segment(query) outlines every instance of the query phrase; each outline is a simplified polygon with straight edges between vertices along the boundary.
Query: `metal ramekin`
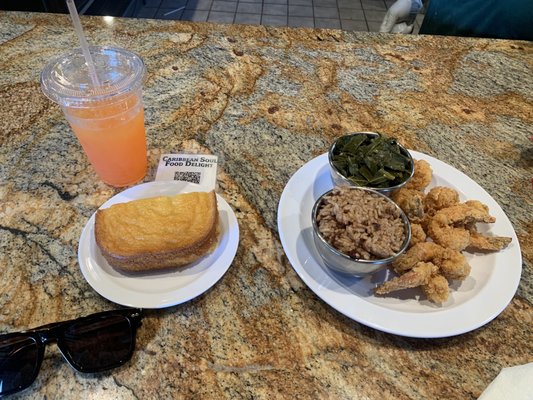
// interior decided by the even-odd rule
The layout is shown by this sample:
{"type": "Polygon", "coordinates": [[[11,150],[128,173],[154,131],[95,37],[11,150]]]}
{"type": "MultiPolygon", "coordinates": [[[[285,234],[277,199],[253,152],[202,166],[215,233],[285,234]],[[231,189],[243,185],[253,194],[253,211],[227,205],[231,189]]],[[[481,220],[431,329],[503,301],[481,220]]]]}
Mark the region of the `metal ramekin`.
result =
{"type": "Polygon", "coordinates": [[[312,220],[314,241],[317,249],[326,266],[335,271],[355,276],[363,276],[371,274],[381,269],[392,262],[399,256],[406,251],[411,238],[411,228],[408,218],[398,205],[385,195],[373,189],[351,186],[349,190],[362,190],[376,194],[384,198],[398,209],[406,230],[406,237],[399,252],[393,256],[385,259],[372,260],[356,259],[345,254],[335,248],[327,242],[319,232],[316,217],[319,208],[325,196],[331,193],[334,189],[325,193],[318,198],[313,207],[311,216],[312,220]]]}

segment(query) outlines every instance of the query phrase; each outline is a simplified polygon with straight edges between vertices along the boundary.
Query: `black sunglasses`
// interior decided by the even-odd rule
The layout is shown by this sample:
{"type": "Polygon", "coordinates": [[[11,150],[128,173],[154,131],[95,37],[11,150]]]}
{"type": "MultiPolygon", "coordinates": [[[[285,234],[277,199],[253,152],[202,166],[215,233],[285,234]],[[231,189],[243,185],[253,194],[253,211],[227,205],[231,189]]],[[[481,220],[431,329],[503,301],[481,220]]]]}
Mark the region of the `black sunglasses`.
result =
{"type": "Polygon", "coordinates": [[[101,312],[69,321],[54,323],[23,332],[0,335],[0,397],[18,392],[30,386],[37,377],[44,356],[45,346],[49,343],[56,342],[63,356],[72,367],[78,371],[86,373],[92,373],[99,372],[120,366],[130,359],[135,347],[135,340],[137,328],[141,325],[142,313],[141,309],[124,309],[113,311],[101,312]]]}

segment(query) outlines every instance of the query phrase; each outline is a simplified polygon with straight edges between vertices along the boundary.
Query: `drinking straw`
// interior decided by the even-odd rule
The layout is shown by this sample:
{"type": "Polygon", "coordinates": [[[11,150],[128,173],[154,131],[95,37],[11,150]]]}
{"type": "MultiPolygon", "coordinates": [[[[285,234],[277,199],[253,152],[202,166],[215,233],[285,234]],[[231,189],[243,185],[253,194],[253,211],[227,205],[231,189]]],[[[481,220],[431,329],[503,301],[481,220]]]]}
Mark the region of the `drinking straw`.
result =
{"type": "Polygon", "coordinates": [[[174,9],[162,15],[167,16],[169,15],[177,12],[185,8],[186,7],[179,7],[181,8],[174,9]]]}
{"type": "Polygon", "coordinates": [[[76,7],[74,1],[75,0],[66,0],[67,5],[76,33],[78,37],[85,60],[89,71],[89,75],[94,87],[100,86],[93,60],[89,50],[89,47],[85,36],[83,30],[76,7]]]}

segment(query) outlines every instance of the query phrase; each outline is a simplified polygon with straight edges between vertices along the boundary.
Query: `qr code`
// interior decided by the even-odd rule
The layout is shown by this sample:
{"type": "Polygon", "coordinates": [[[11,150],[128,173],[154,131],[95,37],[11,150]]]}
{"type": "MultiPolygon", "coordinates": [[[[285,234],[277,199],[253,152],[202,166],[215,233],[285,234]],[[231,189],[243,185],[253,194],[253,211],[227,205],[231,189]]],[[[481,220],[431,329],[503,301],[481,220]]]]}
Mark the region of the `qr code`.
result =
{"type": "Polygon", "coordinates": [[[201,174],[201,172],[189,172],[177,171],[179,172],[175,172],[174,179],[175,180],[184,181],[192,183],[200,184],[201,174]]]}

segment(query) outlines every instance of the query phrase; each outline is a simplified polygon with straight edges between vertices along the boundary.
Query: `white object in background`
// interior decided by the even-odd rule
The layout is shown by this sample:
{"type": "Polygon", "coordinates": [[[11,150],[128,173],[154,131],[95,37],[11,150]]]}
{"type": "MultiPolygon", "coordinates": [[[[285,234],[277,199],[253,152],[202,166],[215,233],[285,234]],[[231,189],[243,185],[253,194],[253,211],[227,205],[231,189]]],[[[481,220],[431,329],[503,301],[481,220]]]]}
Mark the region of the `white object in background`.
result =
{"type": "Polygon", "coordinates": [[[499,374],[489,385],[480,396],[478,400],[533,400],[533,362],[528,364],[505,368],[503,368],[499,374]]]}
{"type": "Polygon", "coordinates": [[[388,9],[380,28],[380,32],[391,33],[411,33],[413,29],[415,18],[423,6],[421,0],[398,0],[388,9]]]}
{"type": "Polygon", "coordinates": [[[392,29],[391,33],[399,33],[408,34],[412,33],[414,27],[412,26],[414,25],[407,25],[407,23],[403,22],[402,23],[394,25],[392,29]]]}
{"type": "Polygon", "coordinates": [[[214,155],[198,154],[166,154],[161,156],[156,175],[156,181],[180,181],[198,184],[208,190],[215,190],[216,182],[218,157],[214,155]]]}

